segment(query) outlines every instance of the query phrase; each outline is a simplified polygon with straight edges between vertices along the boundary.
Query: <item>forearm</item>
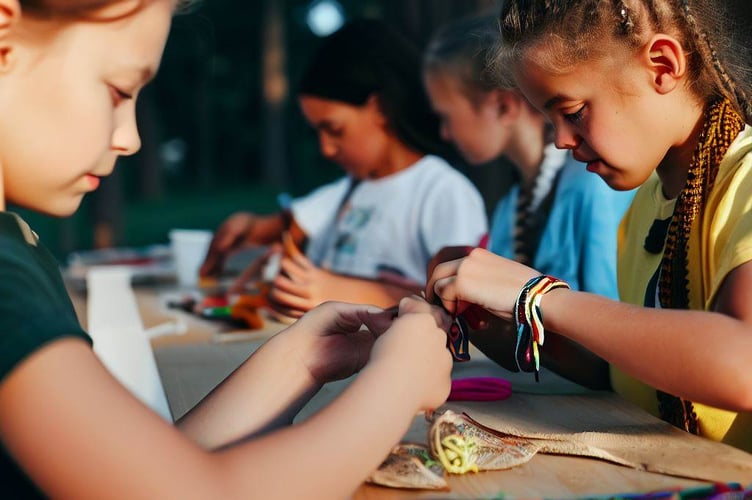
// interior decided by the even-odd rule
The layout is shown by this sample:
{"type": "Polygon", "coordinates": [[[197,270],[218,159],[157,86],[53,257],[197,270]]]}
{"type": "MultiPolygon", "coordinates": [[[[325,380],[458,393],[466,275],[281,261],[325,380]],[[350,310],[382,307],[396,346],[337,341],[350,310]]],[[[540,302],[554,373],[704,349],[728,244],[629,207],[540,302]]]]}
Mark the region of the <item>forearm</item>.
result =
{"type": "Polygon", "coordinates": [[[176,423],[177,427],[191,439],[206,449],[214,449],[289,424],[298,412],[320,388],[307,371],[294,346],[277,336],[263,345],[252,357],[252,362],[246,362],[240,367],[176,423]]]}
{"type": "Polygon", "coordinates": [[[622,303],[591,294],[566,290],[554,290],[543,297],[541,305],[546,328],[555,331],[580,344],[627,373],[661,390],[695,401],[732,410],[752,410],[752,371],[748,369],[749,357],[752,352],[752,334],[748,325],[727,315],[712,312],[645,308],[622,303]]]}
{"type": "MultiPolygon", "coordinates": [[[[540,349],[542,365],[562,376],[591,389],[610,389],[608,366],[603,360],[574,342],[553,332],[546,331],[545,343],[540,349]]],[[[495,317],[487,329],[472,331],[471,336],[472,343],[487,356],[506,369],[515,372],[519,370],[514,356],[516,341],[516,333],[513,323],[495,317]]]]}
{"type": "Polygon", "coordinates": [[[265,245],[280,241],[283,232],[287,229],[286,217],[282,212],[273,214],[261,216],[256,216],[253,224],[246,238],[246,242],[254,244],[265,245]]]}
{"type": "Polygon", "coordinates": [[[395,285],[367,279],[338,275],[332,275],[336,278],[325,291],[326,300],[330,300],[371,304],[384,308],[396,305],[403,297],[420,293],[420,287],[411,288],[404,286],[395,285]]]}
{"type": "MultiPolygon", "coordinates": [[[[305,422],[275,433],[273,439],[263,437],[249,444],[255,447],[253,454],[242,451],[245,444],[222,453],[227,462],[228,477],[252,483],[253,490],[259,498],[346,498],[380,463],[406,432],[418,410],[415,403],[418,399],[410,385],[399,378],[404,371],[398,366],[383,364],[379,366],[369,365],[335,401],[305,422]],[[258,481],[258,478],[280,477],[279,468],[284,468],[285,476],[295,480],[258,481]],[[253,470],[254,480],[239,472],[253,470]]],[[[236,483],[237,491],[248,491],[249,485],[236,483]]]]}

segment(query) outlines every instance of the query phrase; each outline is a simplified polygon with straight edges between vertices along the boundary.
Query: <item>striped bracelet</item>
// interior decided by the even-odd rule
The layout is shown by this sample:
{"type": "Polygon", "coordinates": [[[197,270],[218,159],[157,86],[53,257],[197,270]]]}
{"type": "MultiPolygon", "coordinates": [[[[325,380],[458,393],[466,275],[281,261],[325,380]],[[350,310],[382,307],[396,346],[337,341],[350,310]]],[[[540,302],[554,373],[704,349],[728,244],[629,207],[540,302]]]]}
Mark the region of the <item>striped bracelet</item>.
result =
{"type": "Polygon", "coordinates": [[[515,359],[519,370],[527,372],[534,372],[536,382],[539,381],[540,360],[539,347],[543,345],[545,332],[540,304],[543,295],[556,288],[570,288],[566,282],[547,275],[539,275],[529,280],[520,291],[515,302],[515,320],[517,335],[515,350],[515,359]]]}

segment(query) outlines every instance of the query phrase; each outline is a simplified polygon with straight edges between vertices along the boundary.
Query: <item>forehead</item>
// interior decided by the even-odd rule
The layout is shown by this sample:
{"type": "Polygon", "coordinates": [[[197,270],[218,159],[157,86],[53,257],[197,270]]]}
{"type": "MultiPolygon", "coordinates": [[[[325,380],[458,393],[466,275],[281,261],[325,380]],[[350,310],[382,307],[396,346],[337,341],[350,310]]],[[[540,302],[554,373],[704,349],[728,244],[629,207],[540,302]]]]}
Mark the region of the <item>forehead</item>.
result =
{"type": "Polygon", "coordinates": [[[71,53],[65,57],[87,58],[92,65],[103,66],[105,70],[128,67],[148,78],[155,73],[160,63],[162,54],[169,30],[174,6],[174,0],[150,0],[143,3],[142,7],[128,15],[111,19],[43,20],[35,19],[30,16],[22,17],[24,39],[39,46],[43,55],[59,57],[59,52],[71,53]]]}
{"type": "Polygon", "coordinates": [[[583,99],[601,91],[615,91],[622,88],[626,78],[623,67],[603,58],[599,58],[582,62],[564,69],[558,70],[529,61],[515,64],[512,71],[515,80],[520,90],[535,107],[542,111],[546,111],[555,104],[554,100],[577,99],[583,99]]]}
{"type": "Polygon", "coordinates": [[[300,95],[299,100],[302,112],[308,120],[314,123],[339,119],[342,120],[352,116],[358,112],[360,108],[356,106],[340,101],[309,95],[300,95]]]}

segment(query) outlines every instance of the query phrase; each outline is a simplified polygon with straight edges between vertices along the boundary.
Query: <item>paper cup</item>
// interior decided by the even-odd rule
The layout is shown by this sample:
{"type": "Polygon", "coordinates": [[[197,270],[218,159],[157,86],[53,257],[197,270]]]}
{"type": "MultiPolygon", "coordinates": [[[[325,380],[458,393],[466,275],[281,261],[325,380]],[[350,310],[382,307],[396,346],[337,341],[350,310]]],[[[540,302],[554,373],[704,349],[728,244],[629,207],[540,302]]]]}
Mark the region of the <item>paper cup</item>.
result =
{"type": "Polygon", "coordinates": [[[201,265],[205,257],[213,235],[212,231],[204,230],[174,229],[169,232],[169,236],[173,258],[175,263],[178,284],[182,287],[193,287],[197,285],[198,281],[198,273],[201,265]]]}

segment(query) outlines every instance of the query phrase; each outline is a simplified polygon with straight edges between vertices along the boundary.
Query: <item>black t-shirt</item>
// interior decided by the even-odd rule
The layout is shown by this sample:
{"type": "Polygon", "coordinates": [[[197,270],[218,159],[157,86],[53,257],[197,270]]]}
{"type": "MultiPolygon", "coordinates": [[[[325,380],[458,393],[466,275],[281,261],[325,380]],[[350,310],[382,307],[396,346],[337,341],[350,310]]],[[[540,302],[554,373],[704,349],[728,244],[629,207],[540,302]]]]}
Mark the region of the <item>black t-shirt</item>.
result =
{"type": "MultiPolygon", "coordinates": [[[[73,337],[81,338],[91,344],[91,339],[79,324],[76,314],[66,290],[56,261],[46,248],[39,244],[37,236],[21,218],[12,213],[0,212],[0,383],[31,354],[46,344],[62,338],[73,337]]],[[[0,498],[32,498],[42,496],[2,446],[0,450],[0,498]]],[[[39,443],[40,447],[47,444],[39,443]]]]}

